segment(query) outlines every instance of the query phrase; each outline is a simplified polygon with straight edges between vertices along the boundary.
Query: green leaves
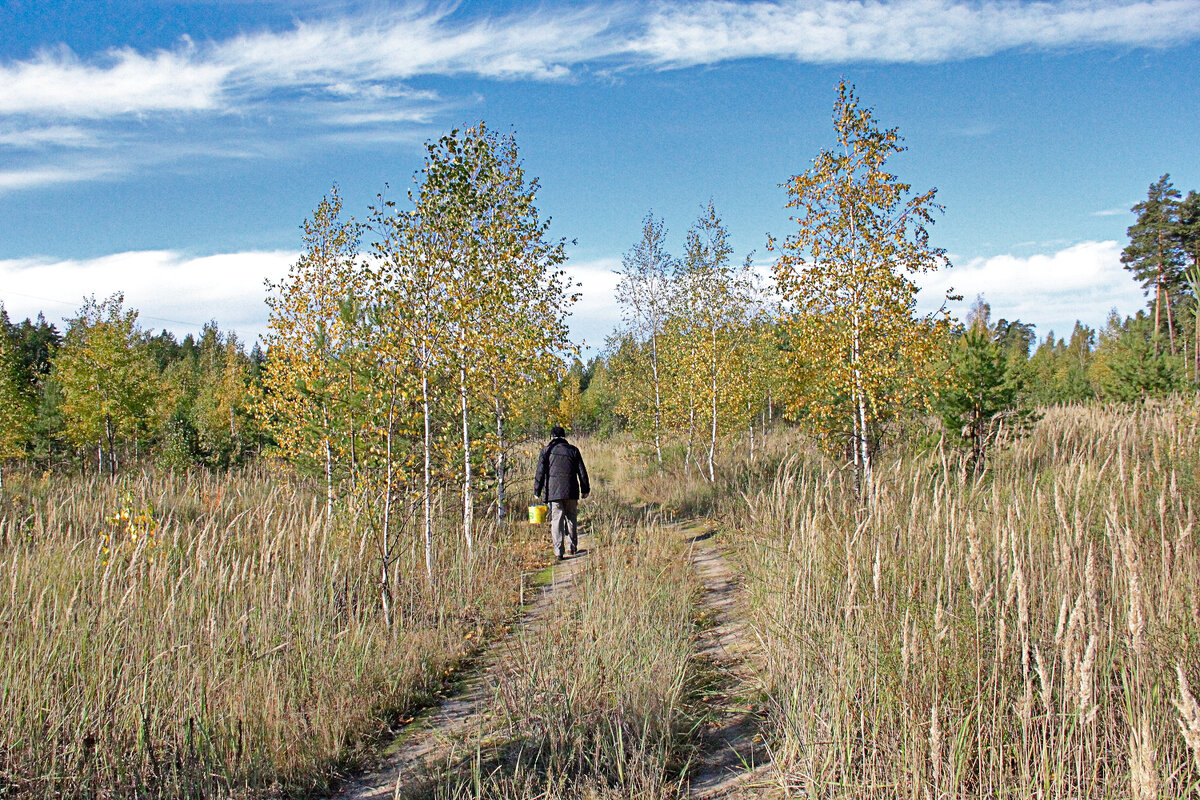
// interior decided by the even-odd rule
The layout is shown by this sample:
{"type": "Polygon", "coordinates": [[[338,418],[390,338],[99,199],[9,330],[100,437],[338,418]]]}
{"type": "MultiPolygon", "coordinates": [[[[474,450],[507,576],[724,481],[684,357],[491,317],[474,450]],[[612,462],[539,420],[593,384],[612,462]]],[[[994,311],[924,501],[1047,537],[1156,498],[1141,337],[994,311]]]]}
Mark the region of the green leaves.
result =
{"type": "Polygon", "coordinates": [[[625,255],[616,294],[626,326],[617,339],[622,344],[612,363],[620,387],[618,409],[640,434],[651,438],[660,461],[663,436],[670,432],[687,438],[689,457],[693,452],[693,443],[701,436],[707,441],[709,477],[714,476],[714,458],[719,439],[731,431],[743,429],[765,399],[760,331],[763,320],[762,292],[756,284],[749,257],[740,267],[732,264],[727,231],[711,200],[687,234],[685,259],[676,262],[665,249],[665,225],[648,214],[644,221],[641,240],[625,255]]]}
{"type": "Polygon", "coordinates": [[[1005,351],[996,343],[992,330],[985,320],[977,320],[947,347],[951,380],[938,392],[937,409],[947,433],[965,443],[972,451],[972,463],[978,468],[983,466],[987,451],[1007,419],[1010,429],[1018,429],[1021,422],[1029,417],[1029,412],[1018,408],[1017,385],[1011,380],[1005,351]]]}
{"type": "Polygon", "coordinates": [[[1187,289],[1183,274],[1187,237],[1181,218],[1180,192],[1172,186],[1169,175],[1165,174],[1149,187],[1147,199],[1134,205],[1132,209],[1138,216],[1137,221],[1128,228],[1129,242],[1121,256],[1122,264],[1139,280],[1149,293],[1150,287],[1154,288],[1154,332],[1156,336],[1166,326],[1172,352],[1174,352],[1176,335],[1173,308],[1187,289]]]}
{"type": "Polygon", "coordinates": [[[69,322],[63,343],[53,363],[54,375],[63,393],[62,410],[67,438],[81,448],[98,446],[111,472],[117,469],[116,449],[119,445],[149,431],[149,421],[159,390],[157,369],[139,336],[136,326],[137,311],[123,309],[123,295],[117,293],[98,303],[94,298],[86,300],[77,317],[69,322]]]}
{"type": "Polygon", "coordinates": [[[21,364],[15,338],[10,335],[7,317],[0,305],[0,363],[0,461],[21,456],[33,431],[35,408],[35,395],[32,385],[21,364]]]}

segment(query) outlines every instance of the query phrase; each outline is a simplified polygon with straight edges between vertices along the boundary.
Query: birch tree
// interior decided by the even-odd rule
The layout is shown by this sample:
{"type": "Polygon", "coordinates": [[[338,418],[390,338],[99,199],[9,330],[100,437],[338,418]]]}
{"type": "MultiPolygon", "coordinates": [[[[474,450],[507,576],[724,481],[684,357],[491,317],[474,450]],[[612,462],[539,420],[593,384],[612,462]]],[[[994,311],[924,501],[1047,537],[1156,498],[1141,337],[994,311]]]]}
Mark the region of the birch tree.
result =
{"type": "MultiPolygon", "coordinates": [[[[649,212],[643,220],[642,237],[636,245],[623,256],[616,296],[629,334],[648,343],[649,383],[651,394],[651,427],[657,462],[662,464],[663,391],[660,364],[660,349],[671,309],[675,263],[665,247],[666,232],[664,223],[649,212]]],[[[643,416],[638,409],[629,409],[630,420],[638,420],[643,416]]],[[[631,385],[623,395],[635,396],[631,385]]]]}
{"type": "Polygon", "coordinates": [[[732,247],[728,244],[728,233],[711,200],[688,233],[686,254],[678,280],[679,292],[687,298],[688,318],[687,370],[692,374],[690,390],[693,394],[688,431],[694,430],[697,416],[704,420],[707,435],[706,466],[709,481],[715,480],[715,465],[718,440],[727,429],[740,426],[748,388],[739,380],[746,372],[748,320],[751,302],[751,285],[748,262],[737,268],[731,262],[732,247]]]}
{"type": "Polygon", "coordinates": [[[438,197],[433,184],[422,184],[408,194],[415,207],[411,210],[399,209],[393,201],[386,201],[374,212],[374,225],[381,238],[373,245],[380,266],[372,289],[386,313],[383,326],[397,362],[406,360],[414,380],[420,419],[420,493],[427,578],[433,579],[433,495],[435,471],[435,415],[438,403],[438,389],[447,370],[445,350],[447,328],[443,293],[449,268],[445,231],[421,224],[422,220],[436,218],[438,197]]]}
{"type": "Polygon", "coordinates": [[[142,343],[136,324],[138,311],[123,309],[123,294],[117,293],[101,301],[86,299],[76,317],[69,322],[62,345],[54,361],[54,376],[63,394],[62,409],[66,437],[80,448],[96,447],[98,469],[114,475],[119,467],[118,449],[145,436],[149,429],[148,421],[159,390],[158,372],[142,343]]]}
{"type": "Polygon", "coordinates": [[[347,347],[350,331],[340,309],[346,300],[361,295],[363,277],[356,263],[361,226],[353,220],[342,220],[342,201],[335,186],[303,224],[304,251],[281,282],[269,285],[268,356],[262,379],[264,390],[259,412],[274,432],[280,453],[290,461],[319,463],[325,484],[327,515],[332,516],[335,499],[341,435],[335,405],[348,374],[337,366],[337,354],[347,347]]]}
{"type": "MultiPolygon", "coordinates": [[[[463,534],[471,549],[475,495],[473,468],[477,454],[494,453],[497,472],[497,507],[504,508],[504,419],[515,381],[537,381],[539,361],[545,374],[545,361],[566,349],[565,317],[572,298],[560,266],[565,260],[565,241],[548,238],[548,223],[540,219],[535,203],[538,181],[526,179],[514,136],[500,136],[481,123],[443,138],[431,152],[430,165],[440,165],[436,179],[443,202],[436,217],[422,216],[422,225],[445,229],[444,243],[455,253],[449,260],[448,323],[451,339],[449,354],[457,369],[462,474],[463,534]],[[496,435],[473,442],[475,411],[490,407],[495,413],[496,435]]],[[[436,180],[434,172],[427,172],[426,183],[436,180]]]]}
{"type": "Polygon", "coordinates": [[[531,388],[547,386],[557,379],[564,357],[574,354],[566,322],[572,306],[580,297],[562,267],[566,260],[566,239],[550,237],[550,221],[541,217],[535,201],[541,182],[526,175],[513,135],[498,136],[479,125],[472,133],[486,140],[495,164],[485,175],[490,182],[479,190],[486,202],[482,225],[477,236],[488,291],[483,295],[477,328],[476,387],[491,406],[495,435],[484,442],[495,466],[497,521],[503,523],[506,500],[507,451],[510,445],[506,424],[531,388]]]}
{"type": "Polygon", "coordinates": [[[24,455],[26,443],[32,433],[35,410],[35,396],[32,385],[21,367],[15,337],[10,335],[7,317],[0,304],[0,374],[0,490],[3,490],[3,462],[24,455]]]}
{"type": "Polygon", "coordinates": [[[870,498],[873,456],[881,423],[894,410],[928,403],[921,389],[921,371],[934,358],[939,326],[945,326],[944,315],[918,317],[914,311],[917,288],[910,276],[946,266],[944,250],[931,246],[927,229],[938,209],[934,188],[913,196],[911,187],[886,170],[888,158],[905,150],[896,129],[880,129],[870,110],[861,107],[851,85],[839,84],[833,117],[838,147],[822,151],[809,169],[784,183],[798,228],[786,237],[774,266],[775,281],[785,306],[781,319],[791,348],[787,355],[792,413],[850,450],[860,482],[870,498]]]}
{"type": "Polygon", "coordinates": [[[764,284],[752,266],[752,257],[748,257],[743,267],[743,272],[747,293],[746,311],[740,321],[736,342],[744,372],[741,385],[744,407],[743,424],[747,430],[750,450],[750,461],[754,461],[756,450],[755,421],[757,416],[763,436],[772,415],[772,406],[779,370],[779,339],[774,322],[777,306],[771,287],[764,284]]]}

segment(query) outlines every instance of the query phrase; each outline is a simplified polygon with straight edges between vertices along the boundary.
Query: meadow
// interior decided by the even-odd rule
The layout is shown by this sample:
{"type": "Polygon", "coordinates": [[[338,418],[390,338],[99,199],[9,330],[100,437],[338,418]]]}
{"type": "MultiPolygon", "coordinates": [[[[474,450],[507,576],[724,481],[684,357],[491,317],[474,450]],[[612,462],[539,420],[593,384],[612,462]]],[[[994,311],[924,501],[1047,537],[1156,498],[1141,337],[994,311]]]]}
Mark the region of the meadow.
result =
{"type": "MultiPolygon", "coordinates": [[[[969,469],[965,453],[917,428],[881,457],[873,501],[866,503],[849,470],[787,426],[760,435],[754,458],[733,442],[714,482],[672,449],[659,467],[629,438],[581,441],[597,486],[584,517],[591,548],[575,588],[555,601],[547,624],[516,629],[514,654],[492,687],[487,718],[454,748],[424,796],[440,798],[666,798],[684,796],[706,712],[706,664],[697,654],[704,605],[674,520],[706,518],[740,575],[770,766],[758,774],[754,791],[761,797],[959,797],[1144,798],[1200,796],[1200,565],[1195,526],[1200,497],[1200,400],[1177,398],[1157,403],[1050,407],[1026,434],[1002,443],[981,473],[969,469]]],[[[533,551],[546,555],[541,529],[483,527],[470,557],[444,522],[432,588],[415,539],[393,576],[398,622],[389,628],[380,618],[375,550],[369,530],[324,517],[320,490],[280,473],[250,469],[226,474],[150,472],[117,479],[24,474],[8,481],[0,531],[0,796],[67,797],[306,796],[323,794],[377,752],[390,730],[432,697],[513,614],[533,551]]]]}
{"type": "Polygon", "coordinates": [[[1128,406],[1052,407],[1027,435],[998,450],[987,471],[974,476],[961,455],[937,446],[898,455],[880,475],[874,504],[863,505],[847,473],[809,449],[787,457],[772,482],[736,501],[740,546],[769,699],[776,784],[792,796],[1143,798],[1196,796],[1200,770],[1200,604],[1196,520],[1200,492],[1200,405],[1195,398],[1128,406]]]}
{"type": "Polygon", "coordinates": [[[327,520],[320,489],[263,468],[225,473],[152,471],[118,477],[41,475],[10,479],[0,521],[0,721],[0,796],[68,797],[143,796],[161,797],[303,795],[318,793],[371,752],[389,725],[425,702],[489,629],[509,615],[520,589],[522,548],[485,526],[470,557],[451,532],[442,532],[433,585],[425,577],[423,556],[415,546],[405,546],[391,575],[397,622],[387,627],[380,611],[377,545],[370,528],[347,514],[327,520]]]}

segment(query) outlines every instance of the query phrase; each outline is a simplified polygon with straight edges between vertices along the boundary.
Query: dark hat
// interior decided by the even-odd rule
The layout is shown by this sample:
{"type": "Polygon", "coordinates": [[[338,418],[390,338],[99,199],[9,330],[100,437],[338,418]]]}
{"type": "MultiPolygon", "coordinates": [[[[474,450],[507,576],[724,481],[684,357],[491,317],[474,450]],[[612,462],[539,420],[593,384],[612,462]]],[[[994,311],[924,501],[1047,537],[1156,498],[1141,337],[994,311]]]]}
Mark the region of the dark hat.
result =
{"type": "Polygon", "coordinates": [[[553,438],[561,438],[565,437],[566,431],[562,426],[557,425],[552,428],[550,433],[553,438]]]}

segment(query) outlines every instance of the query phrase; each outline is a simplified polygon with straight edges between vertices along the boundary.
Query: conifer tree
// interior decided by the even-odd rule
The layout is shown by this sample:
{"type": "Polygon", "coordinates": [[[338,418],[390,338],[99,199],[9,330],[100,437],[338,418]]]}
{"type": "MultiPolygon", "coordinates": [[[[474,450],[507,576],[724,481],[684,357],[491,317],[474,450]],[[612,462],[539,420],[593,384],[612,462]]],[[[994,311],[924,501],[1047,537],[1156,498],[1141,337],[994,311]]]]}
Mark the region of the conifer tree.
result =
{"type": "Polygon", "coordinates": [[[1179,228],[1181,248],[1189,265],[1182,276],[1191,295],[1193,334],[1192,360],[1193,364],[1193,381],[1200,384],[1200,192],[1191,189],[1180,205],[1180,223],[1179,228]]]}
{"type": "Polygon", "coordinates": [[[1110,314],[1106,327],[1101,333],[1090,371],[1093,383],[1101,399],[1127,402],[1153,397],[1162,397],[1182,387],[1176,358],[1157,349],[1153,320],[1140,310],[1137,315],[1123,320],[1114,312],[1110,314]]]}
{"type": "Polygon", "coordinates": [[[1185,261],[1194,269],[1200,269],[1200,193],[1195,190],[1190,190],[1179,206],[1178,234],[1185,261]]]}
{"type": "Polygon", "coordinates": [[[1178,298],[1181,286],[1183,262],[1183,248],[1181,243],[1179,218],[1180,214],[1179,193],[1173,186],[1167,173],[1149,187],[1147,199],[1133,206],[1132,210],[1138,215],[1137,222],[1128,228],[1129,243],[1121,255],[1122,263],[1142,284],[1148,295],[1152,286],[1154,293],[1154,332],[1156,337],[1162,329],[1164,310],[1171,352],[1175,352],[1175,327],[1172,307],[1178,298]]]}
{"type": "Polygon", "coordinates": [[[949,344],[950,382],[939,391],[937,406],[947,433],[965,442],[970,449],[969,467],[973,470],[983,469],[989,449],[999,435],[1006,420],[1011,429],[1018,429],[1030,416],[1029,412],[1018,408],[1017,388],[1007,374],[1008,363],[1005,352],[997,342],[985,316],[975,316],[961,334],[949,344]]]}

